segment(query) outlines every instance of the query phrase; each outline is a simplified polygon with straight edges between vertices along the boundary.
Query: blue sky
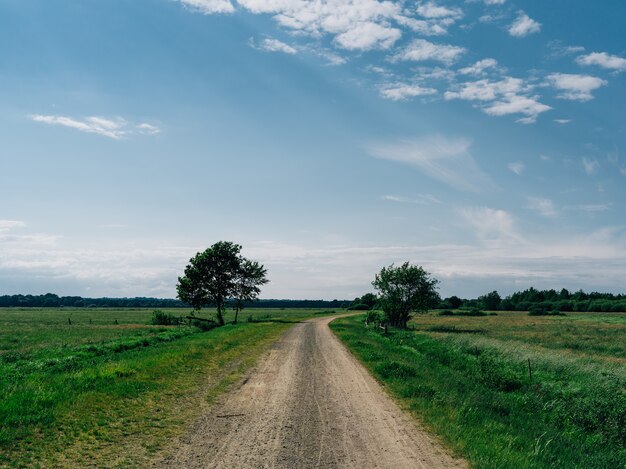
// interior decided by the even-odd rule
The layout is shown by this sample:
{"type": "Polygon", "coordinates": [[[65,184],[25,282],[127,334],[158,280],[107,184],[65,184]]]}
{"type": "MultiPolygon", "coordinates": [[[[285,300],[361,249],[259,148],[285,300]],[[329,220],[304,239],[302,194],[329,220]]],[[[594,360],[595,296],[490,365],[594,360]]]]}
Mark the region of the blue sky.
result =
{"type": "Polygon", "coordinates": [[[146,0],[50,0],[42,1],[1,0],[0,13],[0,294],[52,292],[90,296],[174,296],[176,279],[192,255],[221,239],[242,243],[245,255],[265,263],[271,281],[261,296],[288,298],[350,298],[371,290],[373,275],[383,266],[408,260],[423,266],[441,280],[440,294],[473,297],[495,289],[504,295],[530,286],[623,292],[626,275],[626,85],[625,2],[477,0],[458,1],[146,0]]]}

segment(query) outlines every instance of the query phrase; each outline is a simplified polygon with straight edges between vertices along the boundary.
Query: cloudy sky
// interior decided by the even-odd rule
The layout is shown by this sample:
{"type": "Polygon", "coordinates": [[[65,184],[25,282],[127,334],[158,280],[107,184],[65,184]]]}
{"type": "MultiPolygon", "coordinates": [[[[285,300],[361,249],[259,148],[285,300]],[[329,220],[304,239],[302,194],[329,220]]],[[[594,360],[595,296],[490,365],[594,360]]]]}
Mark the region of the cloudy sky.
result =
{"type": "Polygon", "coordinates": [[[626,37],[623,30],[626,2],[575,0],[446,0],[435,1],[319,0],[0,0],[0,294],[52,292],[90,296],[174,296],[176,279],[191,256],[221,239],[242,243],[245,255],[266,264],[271,282],[261,296],[287,298],[350,298],[371,290],[373,275],[383,266],[408,260],[423,266],[441,280],[441,294],[471,297],[496,289],[503,295],[531,286],[623,292],[626,273],[626,37]]]}

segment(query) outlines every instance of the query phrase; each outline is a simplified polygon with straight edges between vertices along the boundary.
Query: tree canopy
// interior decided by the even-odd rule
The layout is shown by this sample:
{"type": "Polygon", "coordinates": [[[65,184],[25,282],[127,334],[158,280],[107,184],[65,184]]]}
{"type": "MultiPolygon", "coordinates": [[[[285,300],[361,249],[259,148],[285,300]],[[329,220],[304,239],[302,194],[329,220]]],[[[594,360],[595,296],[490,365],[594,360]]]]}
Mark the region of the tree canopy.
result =
{"type": "Polygon", "coordinates": [[[240,255],[241,246],[231,242],[219,241],[204,251],[197,253],[189,262],[182,277],[178,277],[177,291],[179,299],[190,304],[196,309],[211,305],[215,305],[217,309],[217,320],[220,325],[224,324],[223,312],[228,300],[234,299],[243,305],[243,301],[255,299],[260,292],[260,285],[267,283],[265,276],[266,270],[258,262],[248,260],[240,255]]]}
{"type": "Polygon", "coordinates": [[[412,312],[424,312],[436,305],[439,300],[439,296],[436,290],[439,281],[433,277],[420,266],[414,265],[406,262],[400,266],[391,265],[382,269],[376,276],[372,284],[379,293],[379,303],[388,321],[392,326],[405,328],[412,312]]]}

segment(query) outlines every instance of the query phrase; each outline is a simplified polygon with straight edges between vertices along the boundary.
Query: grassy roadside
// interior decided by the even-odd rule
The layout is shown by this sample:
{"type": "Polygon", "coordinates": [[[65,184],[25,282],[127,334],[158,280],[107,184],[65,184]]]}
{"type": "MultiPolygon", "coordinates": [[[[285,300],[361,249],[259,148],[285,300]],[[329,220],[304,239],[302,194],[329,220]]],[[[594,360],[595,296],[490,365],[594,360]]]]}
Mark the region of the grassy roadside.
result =
{"type": "MultiPolygon", "coordinates": [[[[620,357],[606,357],[606,349],[599,356],[568,349],[555,350],[556,344],[545,347],[538,346],[538,329],[528,336],[512,333],[506,317],[492,318],[449,318],[433,317],[417,318],[419,331],[393,331],[386,337],[374,330],[364,328],[363,316],[337,319],[330,324],[334,332],[398,400],[457,453],[465,457],[473,468],[624,468],[626,459],[626,370],[620,357]],[[456,325],[453,333],[441,333],[447,321],[466,321],[456,325]],[[489,321],[510,328],[506,335],[497,327],[489,328],[489,321]],[[534,369],[531,381],[528,370],[528,358],[534,369]],[[423,322],[438,323],[439,331],[429,325],[423,322]]],[[[540,331],[550,331],[552,327],[565,327],[563,319],[543,324],[540,331]]],[[[583,328],[580,332],[583,344],[588,331],[583,328]]],[[[525,326],[537,323],[524,316],[525,326]]],[[[510,321],[519,321],[519,316],[511,316],[510,321]]],[[[568,328],[568,334],[575,335],[575,331],[568,328]]]]}
{"type": "Polygon", "coordinates": [[[256,315],[262,322],[244,322],[204,332],[188,327],[154,327],[141,322],[152,312],[117,312],[116,325],[108,317],[102,325],[102,314],[76,310],[70,326],[65,318],[59,322],[59,312],[17,314],[13,311],[0,311],[0,336],[17,338],[0,344],[0,467],[75,467],[79,466],[142,467],[185,430],[187,424],[208,407],[213,399],[224,391],[255,363],[259,356],[294,322],[314,313],[309,311],[284,312],[276,319],[266,313],[256,315]]]}

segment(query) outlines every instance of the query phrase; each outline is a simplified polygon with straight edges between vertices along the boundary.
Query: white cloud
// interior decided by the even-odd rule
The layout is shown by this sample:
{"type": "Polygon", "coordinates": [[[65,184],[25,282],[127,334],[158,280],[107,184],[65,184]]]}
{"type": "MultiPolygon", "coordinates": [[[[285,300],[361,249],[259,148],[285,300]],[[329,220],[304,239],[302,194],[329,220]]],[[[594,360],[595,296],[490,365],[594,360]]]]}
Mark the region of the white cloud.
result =
{"type": "Polygon", "coordinates": [[[552,58],[558,58],[577,53],[585,52],[585,48],[581,46],[567,46],[563,44],[561,40],[553,40],[555,41],[550,41],[547,45],[549,52],[548,56],[552,58]]]}
{"type": "Polygon", "coordinates": [[[356,25],[344,32],[336,36],[335,41],[341,48],[349,50],[359,50],[388,49],[403,35],[399,29],[384,26],[371,22],[365,22],[356,25]]]}
{"type": "Polygon", "coordinates": [[[512,96],[524,90],[524,82],[520,79],[510,77],[506,77],[500,81],[492,81],[484,79],[473,82],[468,82],[458,85],[455,91],[448,91],[444,93],[445,100],[458,99],[473,101],[492,101],[502,96],[512,96]]]}
{"type": "Polygon", "coordinates": [[[427,60],[438,61],[448,65],[457,60],[460,56],[466,52],[466,49],[461,47],[443,44],[436,44],[423,39],[415,39],[399,52],[390,59],[393,61],[425,61],[427,60]]]}
{"type": "Polygon", "coordinates": [[[438,5],[432,1],[428,1],[428,2],[420,4],[417,8],[417,13],[423,17],[430,19],[447,18],[459,18],[463,16],[463,11],[459,8],[449,8],[444,6],[438,5]]]}
{"type": "Polygon", "coordinates": [[[151,135],[155,135],[160,133],[161,131],[158,127],[148,123],[140,123],[142,124],[137,125],[137,130],[138,128],[139,133],[151,135]]]}
{"type": "Polygon", "coordinates": [[[29,116],[33,121],[53,125],[58,125],[74,129],[88,133],[93,133],[113,139],[118,140],[125,136],[134,133],[148,134],[155,135],[161,130],[151,124],[143,123],[134,127],[125,120],[121,118],[110,119],[96,116],[87,117],[83,119],[78,119],[70,117],[55,115],[42,115],[36,114],[29,116]]]}
{"type": "Polygon", "coordinates": [[[258,48],[265,51],[272,52],[281,52],[292,55],[297,53],[297,50],[293,47],[279,40],[272,38],[264,38],[259,45],[258,48]]]}
{"type": "Polygon", "coordinates": [[[498,63],[495,59],[488,58],[486,59],[480,60],[470,66],[460,69],[459,73],[463,74],[474,75],[484,75],[486,70],[491,69],[497,67],[498,63]]]}
{"type": "Polygon", "coordinates": [[[517,18],[510,26],[508,31],[511,36],[518,37],[524,37],[537,32],[541,31],[541,24],[536,21],[532,19],[527,15],[524,12],[520,11],[517,18]]]}
{"type": "Polygon", "coordinates": [[[337,66],[345,64],[349,61],[346,58],[329,50],[320,49],[318,50],[313,50],[313,54],[314,53],[327,61],[326,65],[333,66],[337,66]]]}
{"type": "Polygon", "coordinates": [[[193,10],[197,11],[204,14],[231,13],[235,11],[234,7],[229,0],[178,0],[182,3],[193,10]]]}
{"type": "Polygon", "coordinates": [[[469,140],[462,138],[453,138],[441,136],[432,136],[418,139],[402,141],[398,143],[373,145],[369,146],[369,152],[375,157],[405,164],[415,167],[430,177],[440,181],[458,190],[477,192],[495,189],[495,185],[487,175],[482,172],[471,155],[469,150],[471,145],[469,140]]]}
{"type": "Polygon", "coordinates": [[[383,196],[383,200],[400,203],[406,203],[410,204],[423,205],[439,204],[442,202],[434,196],[430,194],[417,194],[416,196],[410,197],[391,195],[387,195],[383,196]]]}
{"type": "Polygon", "coordinates": [[[584,170],[586,174],[590,176],[596,174],[600,166],[599,162],[596,160],[592,158],[583,157],[581,161],[584,170]]]}
{"type": "Polygon", "coordinates": [[[524,241],[522,237],[518,232],[515,226],[515,222],[513,216],[507,211],[485,207],[472,207],[459,210],[459,212],[462,218],[473,227],[478,237],[487,244],[494,247],[512,243],[523,243],[524,241]]]}
{"type": "Polygon", "coordinates": [[[0,220],[0,233],[8,231],[15,228],[21,228],[26,226],[25,222],[16,220],[0,220]]]}
{"type": "Polygon", "coordinates": [[[554,119],[554,123],[555,122],[562,125],[568,124],[572,121],[569,119],[554,119]]]}
{"type": "Polygon", "coordinates": [[[496,102],[484,108],[484,112],[493,116],[501,116],[515,114],[521,114],[525,117],[518,118],[517,122],[525,124],[531,124],[535,122],[538,116],[542,113],[552,109],[550,106],[540,103],[537,97],[519,96],[510,96],[505,100],[496,102]]]}
{"type": "Polygon", "coordinates": [[[485,4],[490,5],[500,5],[505,3],[507,1],[505,0],[483,0],[485,4]]]}
{"type": "Polygon", "coordinates": [[[523,114],[517,121],[524,124],[534,123],[540,114],[552,108],[539,102],[537,96],[527,96],[518,94],[527,92],[533,89],[522,80],[517,78],[507,77],[499,81],[492,81],[484,79],[473,82],[469,82],[458,85],[451,91],[444,92],[445,100],[458,99],[487,103],[479,106],[486,114],[494,116],[501,116],[515,114],[523,114]]]}
{"type": "Polygon", "coordinates": [[[524,173],[526,168],[523,162],[519,161],[515,162],[512,162],[507,165],[508,169],[517,175],[520,176],[524,173]]]}
{"type": "Polygon", "coordinates": [[[607,81],[599,78],[587,75],[571,74],[556,73],[548,76],[547,78],[554,88],[563,92],[557,96],[562,99],[582,101],[587,101],[593,99],[592,91],[606,85],[607,81]]]}
{"type": "Polygon", "coordinates": [[[403,101],[414,97],[428,95],[432,95],[437,93],[437,90],[433,88],[426,88],[416,84],[409,84],[396,83],[392,84],[385,84],[380,87],[380,94],[382,97],[396,101],[403,101]]]}
{"type": "Polygon", "coordinates": [[[554,217],[558,215],[558,211],[555,206],[552,200],[546,198],[532,197],[527,198],[528,203],[527,208],[528,208],[537,212],[541,215],[549,218],[554,217]]]}
{"type": "Polygon", "coordinates": [[[610,55],[605,52],[594,52],[589,54],[577,57],[576,62],[580,65],[596,65],[608,69],[616,71],[626,71],[626,59],[615,55],[610,55]]]}

